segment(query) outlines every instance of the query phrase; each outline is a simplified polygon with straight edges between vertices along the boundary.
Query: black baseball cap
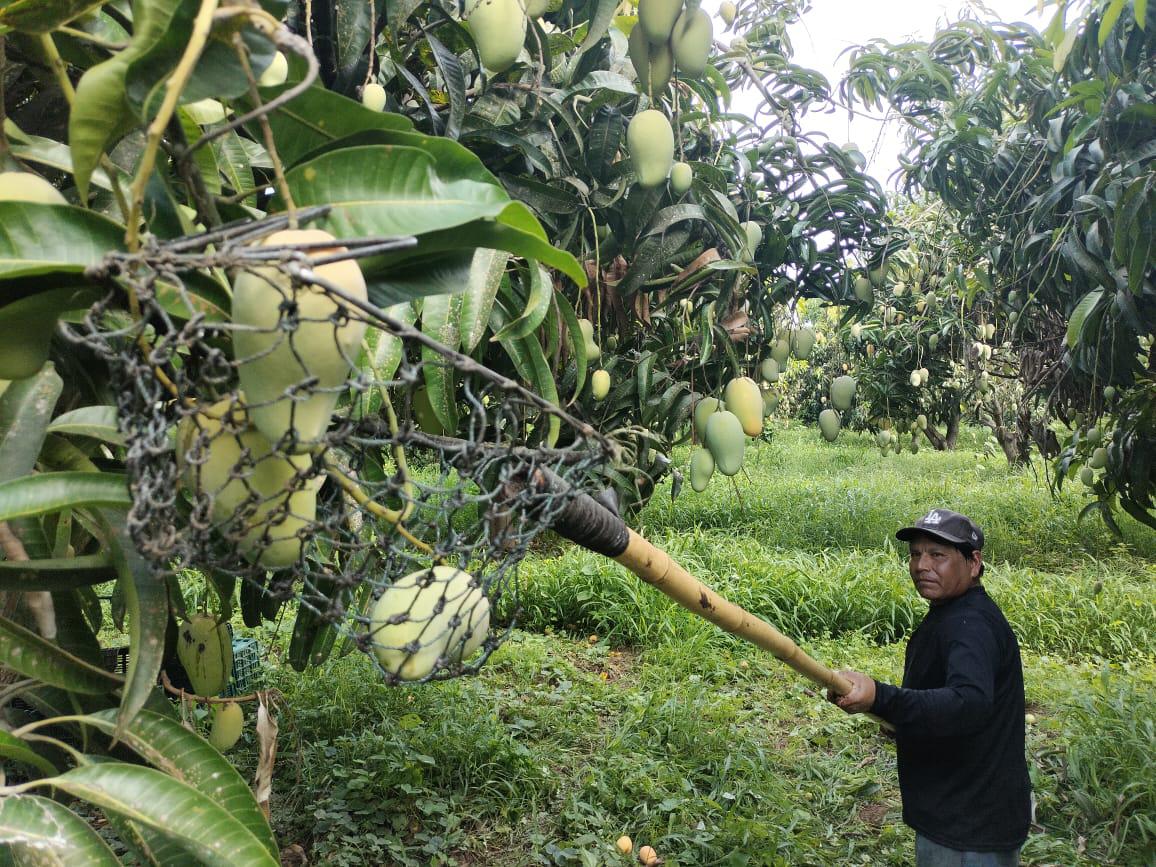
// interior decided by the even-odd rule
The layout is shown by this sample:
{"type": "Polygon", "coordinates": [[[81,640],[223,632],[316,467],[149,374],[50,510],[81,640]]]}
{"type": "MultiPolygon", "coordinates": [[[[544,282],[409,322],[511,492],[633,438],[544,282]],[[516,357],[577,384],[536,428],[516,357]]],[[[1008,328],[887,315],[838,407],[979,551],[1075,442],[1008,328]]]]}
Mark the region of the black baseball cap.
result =
{"type": "Polygon", "coordinates": [[[933,509],[910,526],[900,529],[896,534],[896,538],[903,541],[909,541],[917,535],[925,534],[956,545],[965,545],[977,550],[981,550],[984,542],[983,530],[969,518],[959,513],[945,509],[933,509]]]}

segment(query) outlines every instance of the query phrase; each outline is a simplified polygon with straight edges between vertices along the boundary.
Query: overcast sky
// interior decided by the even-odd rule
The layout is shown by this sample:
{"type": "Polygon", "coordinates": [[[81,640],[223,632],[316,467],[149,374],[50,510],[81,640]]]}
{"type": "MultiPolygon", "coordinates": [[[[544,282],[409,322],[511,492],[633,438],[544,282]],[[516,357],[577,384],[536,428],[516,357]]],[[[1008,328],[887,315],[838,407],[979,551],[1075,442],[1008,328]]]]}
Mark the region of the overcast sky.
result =
{"type": "MultiPolygon", "coordinates": [[[[795,52],[794,63],[822,72],[835,90],[847,66],[848,58],[839,56],[846,48],[879,38],[895,43],[911,39],[929,39],[941,24],[959,19],[968,4],[966,0],[812,0],[813,9],[789,31],[795,52]]],[[[807,131],[821,130],[839,144],[853,140],[868,158],[868,171],[887,187],[896,183],[888,179],[898,166],[901,138],[895,125],[883,125],[880,120],[857,116],[850,120],[845,109],[831,115],[813,114],[804,118],[803,127],[807,131]]],[[[1044,17],[1036,15],[1036,0],[988,0],[984,5],[993,14],[980,16],[986,20],[1025,21],[1042,30],[1055,8],[1046,9],[1044,17]]],[[[716,37],[728,41],[732,34],[719,32],[722,26],[716,17],[716,37]]],[[[714,12],[721,0],[704,0],[703,7],[714,12]]]]}

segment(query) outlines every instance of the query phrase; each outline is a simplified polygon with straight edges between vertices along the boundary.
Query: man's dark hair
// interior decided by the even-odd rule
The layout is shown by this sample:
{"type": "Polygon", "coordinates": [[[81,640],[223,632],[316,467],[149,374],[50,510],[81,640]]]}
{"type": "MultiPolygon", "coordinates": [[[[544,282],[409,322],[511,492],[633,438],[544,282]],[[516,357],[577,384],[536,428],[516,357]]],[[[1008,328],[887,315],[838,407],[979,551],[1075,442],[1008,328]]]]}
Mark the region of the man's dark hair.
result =
{"type": "MultiPolygon", "coordinates": [[[[963,543],[955,546],[961,553],[965,559],[970,561],[973,557],[973,555],[978,549],[969,544],[963,543]]],[[[977,579],[983,576],[985,569],[985,565],[981,560],[981,567],[977,579]]]]}

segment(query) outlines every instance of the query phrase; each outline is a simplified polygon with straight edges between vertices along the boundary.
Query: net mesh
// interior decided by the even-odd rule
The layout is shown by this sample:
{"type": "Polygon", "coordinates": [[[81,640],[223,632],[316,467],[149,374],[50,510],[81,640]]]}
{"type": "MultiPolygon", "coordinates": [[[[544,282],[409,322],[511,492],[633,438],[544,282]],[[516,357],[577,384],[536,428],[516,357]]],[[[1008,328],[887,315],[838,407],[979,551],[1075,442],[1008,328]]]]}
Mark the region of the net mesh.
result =
{"type": "MultiPolygon", "coordinates": [[[[287,599],[298,603],[289,656],[297,668],[325,658],[338,642],[371,653],[389,683],[445,678],[476,670],[509,633],[517,611],[517,565],[574,495],[597,488],[599,472],[614,461],[615,445],[588,425],[523,386],[436,342],[366,301],[356,259],[413,243],[406,238],[327,242],[308,236],[273,235],[286,227],[283,217],[109,255],[90,275],[110,287],[71,333],[107,362],[117,397],[132,503],[127,524],[134,543],[159,579],[192,568],[208,576],[237,577],[244,619],[273,617],[287,599]],[[202,285],[211,272],[232,275],[231,317],[202,285]],[[442,435],[438,426],[448,413],[461,419],[454,436],[442,435]],[[430,399],[450,394],[439,415],[430,399]]],[[[324,211],[300,212],[302,222],[324,211]]]]}

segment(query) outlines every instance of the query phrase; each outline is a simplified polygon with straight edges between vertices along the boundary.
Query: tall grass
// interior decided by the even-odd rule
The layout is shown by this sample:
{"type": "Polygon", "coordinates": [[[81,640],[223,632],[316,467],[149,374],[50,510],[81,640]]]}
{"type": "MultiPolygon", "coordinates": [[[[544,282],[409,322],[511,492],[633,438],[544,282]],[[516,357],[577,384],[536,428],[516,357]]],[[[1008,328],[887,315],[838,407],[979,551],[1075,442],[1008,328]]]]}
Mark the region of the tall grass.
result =
{"type": "MultiPolygon", "coordinates": [[[[1150,560],[1156,559],[1156,533],[1121,515],[1124,540],[1118,540],[1096,519],[1077,520],[1087,497],[1069,484],[1057,499],[1048,492],[1043,464],[1011,471],[1002,455],[978,457],[969,449],[940,453],[929,449],[882,458],[867,436],[844,432],[837,443],[825,444],[813,429],[794,426],[776,432],[772,442],[748,446],[746,466],[734,482],[717,474],[702,495],[685,488],[672,503],[668,486],[662,487],[640,517],[643,526],[686,532],[696,529],[718,529],[753,538],[768,546],[816,551],[832,548],[876,549],[894,542],[894,532],[936,506],[967,513],[986,530],[986,560],[1048,570],[1068,568],[1089,556],[1099,559],[1131,555],[1150,560]]],[[[677,450],[675,457],[685,463],[686,450],[677,450]]]]}
{"type": "MultiPolygon", "coordinates": [[[[926,613],[926,605],[910,585],[905,564],[894,550],[834,550],[823,552],[778,549],[717,529],[652,538],[694,575],[727,598],[797,639],[815,639],[856,634],[884,644],[896,641],[909,634],[926,613]]],[[[1119,572],[1101,561],[1084,561],[1075,572],[1060,574],[1029,568],[993,565],[984,576],[985,587],[1000,605],[1025,649],[1068,656],[1097,656],[1114,660],[1156,655],[1156,586],[1141,573],[1119,572]]],[[[667,599],[616,564],[587,552],[571,549],[556,558],[535,560],[522,565],[518,598],[523,610],[518,618],[525,628],[540,630],[548,626],[585,634],[593,632],[617,644],[647,646],[699,634],[711,635],[717,644],[733,641],[716,628],[667,599]]]]}

